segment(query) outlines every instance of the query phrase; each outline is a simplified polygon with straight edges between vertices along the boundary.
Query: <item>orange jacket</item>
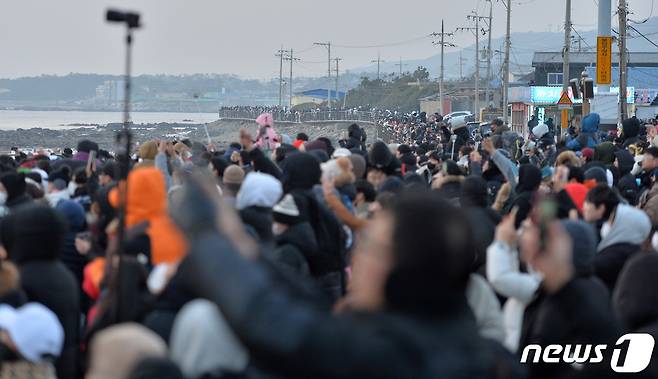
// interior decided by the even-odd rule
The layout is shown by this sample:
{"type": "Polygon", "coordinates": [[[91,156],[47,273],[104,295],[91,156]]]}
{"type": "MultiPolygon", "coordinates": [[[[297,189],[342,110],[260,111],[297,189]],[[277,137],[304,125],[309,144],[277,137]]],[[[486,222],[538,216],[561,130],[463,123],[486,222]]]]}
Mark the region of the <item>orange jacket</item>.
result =
{"type": "MultiPolygon", "coordinates": [[[[145,222],[149,224],[146,233],[150,237],[151,253],[151,260],[154,265],[162,263],[174,263],[179,261],[184,255],[187,249],[187,243],[183,235],[167,214],[167,200],[165,183],[163,175],[156,167],[143,167],[131,171],[128,177],[128,187],[126,217],[126,227],[129,228],[145,222]]],[[[110,201],[113,206],[117,207],[119,203],[119,193],[115,188],[110,195],[110,201]]]]}

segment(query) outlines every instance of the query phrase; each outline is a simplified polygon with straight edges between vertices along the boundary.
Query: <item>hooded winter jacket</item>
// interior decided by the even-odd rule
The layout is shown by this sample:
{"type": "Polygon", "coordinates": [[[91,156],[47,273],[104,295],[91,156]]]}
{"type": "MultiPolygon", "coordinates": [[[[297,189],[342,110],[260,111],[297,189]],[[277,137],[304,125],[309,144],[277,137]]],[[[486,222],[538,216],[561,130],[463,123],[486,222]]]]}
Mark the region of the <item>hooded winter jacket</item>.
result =
{"type": "Polygon", "coordinates": [[[597,249],[598,253],[595,257],[594,262],[595,273],[606,285],[612,294],[617,278],[624,265],[629,258],[640,251],[640,246],[646,239],[649,235],[651,230],[651,224],[649,218],[645,212],[627,205],[621,204],[616,208],[613,222],[608,233],[602,239],[599,243],[597,249]]]}
{"type": "Polygon", "coordinates": [[[270,252],[270,257],[276,265],[280,266],[284,271],[291,271],[303,276],[310,276],[310,270],[306,256],[313,257],[317,252],[317,242],[313,230],[308,222],[302,222],[294,225],[290,225],[286,231],[275,237],[276,244],[276,248],[270,252]]]}
{"type": "Polygon", "coordinates": [[[568,149],[577,151],[587,147],[594,148],[598,143],[598,138],[597,133],[599,128],[600,118],[597,113],[590,113],[582,119],[582,129],[579,135],[568,142],[566,146],[568,149]]]}
{"type": "Polygon", "coordinates": [[[519,173],[518,183],[515,189],[515,195],[514,197],[506,209],[506,214],[518,206],[518,210],[515,221],[515,226],[517,229],[527,217],[532,207],[532,198],[536,190],[538,189],[541,182],[541,171],[535,166],[528,164],[524,164],[520,166],[519,173]]]}
{"type": "Polygon", "coordinates": [[[83,231],[86,223],[84,209],[78,202],[71,200],[61,200],[55,209],[63,215],[68,224],[68,228],[65,245],[60,259],[71,271],[81,285],[83,278],[83,269],[87,262],[86,258],[78,252],[75,243],[76,234],[83,231]]]}
{"type": "MultiPolygon", "coordinates": [[[[438,378],[491,377],[496,362],[497,368],[506,365],[492,345],[479,337],[474,319],[463,294],[460,300],[455,300],[437,316],[423,317],[411,312],[395,311],[360,313],[349,313],[333,316],[308,305],[274,285],[266,269],[244,259],[224,240],[218,236],[207,236],[195,241],[191,252],[181,264],[178,271],[187,279],[186,283],[194,293],[217,304],[228,323],[254,359],[275,374],[290,378],[353,378],[357,377],[398,378],[438,378]]],[[[505,377],[517,377],[514,372],[506,372],[505,377]]]]}
{"type": "Polygon", "coordinates": [[[20,274],[20,283],[28,301],[41,303],[55,313],[63,327],[65,336],[62,353],[55,362],[59,378],[75,378],[77,374],[77,359],[79,348],[80,320],[80,302],[79,285],[70,270],[59,260],[66,233],[66,223],[60,215],[50,208],[43,206],[29,205],[11,214],[3,219],[0,228],[2,244],[9,254],[9,259],[16,263],[20,274]]]}
{"type": "Polygon", "coordinates": [[[635,162],[630,152],[626,150],[620,150],[614,153],[617,161],[620,177],[616,185],[622,197],[626,199],[630,205],[636,205],[638,200],[639,188],[634,176],[630,173],[635,162]]]}
{"type": "MultiPolygon", "coordinates": [[[[126,228],[144,228],[149,240],[151,262],[155,265],[162,263],[174,263],[180,260],[186,252],[187,246],[185,238],[167,214],[167,199],[164,179],[162,174],[156,167],[145,167],[130,171],[128,179],[128,185],[126,219],[126,228]]],[[[119,194],[117,188],[110,193],[110,201],[115,208],[119,206],[119,194]]]]}
{"type": "Polygon", "coordinates": [[[622,123],[622,134],[624,139],[623,148],[626,148],[632,144],[636,144],[636,143],[640,142],[639,134],[640,132],[640,124],[638,120],[634,117],[626,119],[622,123]]]}

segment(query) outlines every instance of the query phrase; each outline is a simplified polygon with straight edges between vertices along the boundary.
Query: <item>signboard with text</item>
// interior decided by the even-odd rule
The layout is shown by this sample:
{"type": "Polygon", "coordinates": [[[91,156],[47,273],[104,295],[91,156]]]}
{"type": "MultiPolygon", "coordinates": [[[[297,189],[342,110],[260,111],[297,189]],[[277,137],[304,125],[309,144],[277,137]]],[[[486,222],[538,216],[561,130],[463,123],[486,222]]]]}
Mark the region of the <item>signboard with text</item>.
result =
{"type": "Polygon", "coordinates": [[[608,85],[612,83],[612,72],[611,68],[612,62],[612,37],[605,37],[599,36],[597,39],[597,54],[596,77],[596,83],[601,84],[608,85]]]}
{"type": "MultiPolygon", "coordinates": [[[[562,92],[562,87],[544,86],[534,86],[530,88],[530,103],[539,105],[546,104],[556,104],[560,99],[562,92]]],[[[627,87],[627,103],[632,104],[634,101],[635,87],[627,87]]],[[[581,104],[583,99],[574,99],[570,86],[567,93],[574,104],[581,104]]],[[[610,87],[610,93],[618,95],[619,91],[619,87],[610,87]]],[[[598,94],[598,88],[594,87],[594,95],[598,94]]]]}

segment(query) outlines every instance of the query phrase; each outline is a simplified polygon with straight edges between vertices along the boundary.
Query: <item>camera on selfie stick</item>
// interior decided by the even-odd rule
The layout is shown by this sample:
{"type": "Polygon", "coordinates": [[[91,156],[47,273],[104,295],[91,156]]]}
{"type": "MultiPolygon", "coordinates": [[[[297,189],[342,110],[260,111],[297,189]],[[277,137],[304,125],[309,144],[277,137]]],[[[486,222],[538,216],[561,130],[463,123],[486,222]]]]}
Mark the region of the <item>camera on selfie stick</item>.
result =
{"type": "MultiPolygon", "coordinates": [[[[117,178],[122,185],[118,185],[119,201],[118,212],[119,222],[117,234],[118,247],[116,251],[116,255],[121,255],[125,247],[125,222],[127,198],[127,179],[130,168],[130,152],[132,140],[132,135],[129,128],[130,118],[131,71],[132,30],[140,27],[140,14],[133,12],[125,12],[111,9],[106,11],[106,21],[110,22],[123,23],[126,27],[126,34],[125,38],[126,52],[124,84],[124,97],[123,126],[121,131],[116,135],[118,168],[117,178]]],[[[118,274],[121,270],[121,259],[118,259],[118,265],[112,269],[117,271],[110,275],[109,291],[117,293],[121,284],[118,279],[118,274]]],[[[118,320],[118,318],[121,313],[121,301],[114,310],[115,314],[111,316],[118,320]]]]}

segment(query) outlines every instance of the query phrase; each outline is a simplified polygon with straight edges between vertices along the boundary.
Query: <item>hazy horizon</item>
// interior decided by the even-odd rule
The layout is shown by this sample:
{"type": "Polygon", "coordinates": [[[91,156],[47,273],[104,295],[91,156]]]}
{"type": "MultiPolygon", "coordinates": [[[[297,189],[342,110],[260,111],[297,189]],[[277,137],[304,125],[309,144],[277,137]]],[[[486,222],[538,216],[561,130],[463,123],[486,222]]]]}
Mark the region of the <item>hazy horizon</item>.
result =
{"type": "MultiPolygon", "coordinates": [[[[447,0],[433,1],[407,0],[401,8],[396,1],[332,1],[329,6],[302,0],[291,0],[276,2],[198,0],[190,3],[177,0],[100,1],[74,0],[59,2],[24,0],[6,4],[0,16],[0,49],[4,52],[0,69],[0,78],[46,75],[65,75],[69,73],[122,74],[124,58],[123,26],[106,24],[104,14],[108,7],[133,10],[141,13],[144,27],[135,33],[133,74],[163,74],[174,75],[202,73],[236,75],[242,78],[268,80],[279,75],[279,61],[274,55],[281,46],[295,49],[302,61],[295,65],[295,76],[312,77],[326,75],[326,48],[312,46],[315,41],[332,41],[332,57],[341,57],[341,71],[369,65],[379,52],[382,58],[390,62],[401,58],[407,60],[430,57],[438,51],[425,36],[440,29],[441,19],[445,20],[446,30],[451,32],[460,26],[470,26],[465,17],[470,11],[477,8],[482,16],[488,16],[489,2],[482,0],[466,0],[457,3],[447,0]],[[353,46],[384,46],[360,48],[353,46]],[[390,45],[412,40],[405,44],[390,45]]],[[[520,0],[512,4],[512,32],[554,32],[562,27],[565,9],[562,1],[520,0]]],[[[595,30],[597,14],[593,0],[573,1],[573,22],[579,31],[595,30]]],[[[494,1],[492,38],[501,37],[505,31],[505,9],[501,2],[494,1]]],[[[649,15],[651,0],[629,0],[634,19],[640,19],[649,15]]],[[[456,33],[452,42],[467,47],[473,43],[473,36],[468,32],[456,33]]]]}

